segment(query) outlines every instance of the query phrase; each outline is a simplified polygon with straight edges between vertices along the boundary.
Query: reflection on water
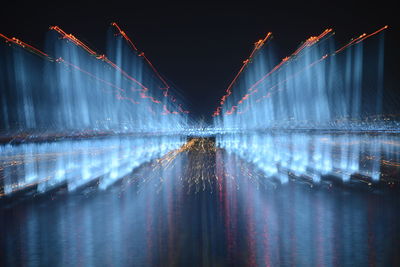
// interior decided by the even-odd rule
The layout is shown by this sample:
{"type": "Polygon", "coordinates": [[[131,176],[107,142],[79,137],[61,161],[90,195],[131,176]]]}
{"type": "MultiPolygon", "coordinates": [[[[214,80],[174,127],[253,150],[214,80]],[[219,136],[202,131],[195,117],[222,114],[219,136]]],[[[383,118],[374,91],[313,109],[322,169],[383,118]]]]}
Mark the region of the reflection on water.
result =
{"type": "Polygon", "coordinates": [[[169,151],[178,148],[184,143],[180,136],[154,136],[139,138],[119,138],[115,137],[86,140],[69,140],[46,143],[29,143],[0,145],[0,190],[0,194],[11,194],[37,185],[37,192],[45,192],[65,183],[71,191],[100,177],[99,184],[100,188],[104,189],[117,180],[130,173],[133,169],[150,160],[160,157],[169,151]]]}
{"type": "Polygon", "coordinates": [[[399,151],[400,145],[400,139],[398,135],[347,134],[340,133],[333,134],[309,133],[284,133],[280,132],[276,134],[234,134],[217,136],[217,145],[256,165],[268,177],[276,177],[283,183],[288,182],[288,173],[300,176],[307,177],[314,182],[319,182],[324,175],[332,175],[345,182],[349,180],[351,176],[356,174],[368,177],[373,181],[378,181],[382,173],[384,179],[390,179],[381,167],[386,168],[398,167],[400,159],[399,151]]]}
{"type": "Polygon", "coordinates": [[[241,258],[247,266],[341,266],[345,265],[364,266],[371,264],[386,265],[394,262],[399,263],[400,258],[394,254],[399,245],[399,219],[396,210],[400,206],[398,194],[375,194],[368,192],[333,188],[325,189],[305,186],[299,183],[289,183],[275,188],[270,186],[262,187],[263,180],[253,179],[253,175],[249,175],[249,170],[239,157],[232,155],[225,155],[228,163],[225,167],[225,176],[237,178],[226,179],[225,187],[227,191],[227,196],[224,200],[227,239],[231,240],[228,253],[235,262],[238,250],[244,252],[241,258]]]}
{"type": "MultiPolygon", "coordinates": [[[[369,265],[390,266],[400,265],[400,218],[398,214],[400,203],[398,191],[389,186],[374,191],[348,187],[337,187],[309,186],[294,179],[282,184],[279,179],[272,179],[248,156],[215,147],[213,139],[191,139],[180,149],[170,152],[161,158],[142,165],[107,190],[98,190],[92,186],[69,194],[62,190],[50,193],[29,201],[17,202],[3,202],[0,214],[1,265],[60,266],[289,266],[335,266],[344,265],[365,266],[369,265]]],[[[365,146],[361,141],[358,149],[365,146]]],[[[260,158],[265,159],[265,154],[260,154],[260,158]]]]}

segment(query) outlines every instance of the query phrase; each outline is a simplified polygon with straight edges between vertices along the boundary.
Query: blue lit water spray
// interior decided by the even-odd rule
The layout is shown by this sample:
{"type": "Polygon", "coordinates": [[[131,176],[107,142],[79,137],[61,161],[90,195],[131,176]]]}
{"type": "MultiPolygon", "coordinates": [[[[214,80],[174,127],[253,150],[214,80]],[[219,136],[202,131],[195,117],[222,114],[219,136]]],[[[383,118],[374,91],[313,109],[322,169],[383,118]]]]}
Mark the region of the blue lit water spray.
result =
{"type": "Polygon", "coordinates": [[[1,139],[4,144],[0,145],[0,182],[3,195],[34,187],[37,192],[43,192],[64,185],[70,190],[74,190],[93,181],[98,183],[100,189],[104,189],[118,180],[132,172],[135,168],[180,147],[185,142],[185,138],[178,135],[186,126],[188,122],[187,112],[183,109],[180,97],[174,94],[173,89],[165,87],[165,82],[159,74],[154,75],[155,67],[137,51],[132,51],[121,35],[112,30],[107,44],[109,56],[99,54],[72,35],[55,26],[51,27],[46,44],[46,53],[39,50],[15,38],[11,38],[1,35],[2,40],[0,51],[2,62],[0,69],[1,95],[0,126],[1,139]]]}
{"type": "Polygon", "coordinates": [[[317,36],[311,37],[304,42],[289,56],[279,61],[274,58],[273,45],[270,34],[264,39],[257,42],[253,51],[230,85],[213,115],[215,128],[222,133],[217,135],[217,146],[253,164],[264,173],[267,178],[276,179],[283,183],[288,182],[290,177],[301,177],[313,183],[319,183],[322,177],[330,176],[345,182],[350,180],[352,176],[357,175],[373,182],[381,179],[381,166],[390,162],[398,162],[397,150],[399,141],[396,135],[366,135],[372,132],[398,132],[398,122],[385,120],[381,115],[383,90],[383,65],[384,53],[383,32],[386,26],[370,34],[365,34],[353,39],[345,45],[337,46],[334,39],[334,32],[329,28],[317,36]]]}

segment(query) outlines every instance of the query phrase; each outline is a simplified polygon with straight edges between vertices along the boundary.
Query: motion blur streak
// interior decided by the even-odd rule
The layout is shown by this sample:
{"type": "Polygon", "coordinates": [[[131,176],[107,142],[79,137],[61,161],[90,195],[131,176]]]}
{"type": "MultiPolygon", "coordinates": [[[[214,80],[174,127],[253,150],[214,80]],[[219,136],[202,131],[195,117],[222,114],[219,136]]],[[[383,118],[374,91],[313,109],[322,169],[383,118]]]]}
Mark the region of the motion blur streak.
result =
{"type": "Polygon", "coordinates": [[[344,44],[336,44],[334,29],[327,29],[306,39],[286,57],[276,56],[271,32],[254,44],[250,54],[226,89],[211,118],[213,125],[191,118],[181,95],[138,48],[117,23],[113,22],[108,33],[106,53],[102,53],[57,26],[50,27],[45,47],[39,49],[16,38],[0,34],[0,224],[0,265],[13,266],[330,266],[400,266],[400,220],[398,215],[400,179],[400,128],[397,102],[390,99],[390,92],[384,87],[384,35],[389,26],[358,36],[344,44]]]}

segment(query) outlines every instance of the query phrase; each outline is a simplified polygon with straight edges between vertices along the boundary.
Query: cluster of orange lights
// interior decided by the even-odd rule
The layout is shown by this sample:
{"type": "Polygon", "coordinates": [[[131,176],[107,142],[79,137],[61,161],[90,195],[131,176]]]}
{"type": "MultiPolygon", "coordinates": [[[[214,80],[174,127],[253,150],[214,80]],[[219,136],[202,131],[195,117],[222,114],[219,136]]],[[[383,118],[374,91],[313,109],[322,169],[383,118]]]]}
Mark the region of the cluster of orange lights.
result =
{"type": "Polygon", "coordinates": [[[115,27],[121,35],[130,45],[135,51],[138,51],[137,47],[134,44],[131,40],[126,34],[118,25],[118,24],[114,22],[110,24],[115,27]]]}
{"type": "Polygon", "coordinates": [[[101,57],[101,55],[99,55],[93,50],[74,36],[75,35],[69,34],[68,34],[59,27],[57,26],[52,26],[48,29],[58,32],[63,38],[67,39],[72,42],[76,45],[79,46],[85,50],[90,54],[95,56],[100,59],[101,57]]]}
{"type": "Polygon", "coordinates": [[[34,53],[46,59],[51,60],[53,59],[45,53],[34,47],[14,37],[10,38],[0,33],[0,37],[6,40],[6,42],[13,43],[34,53]]]}
{"type": "MultiPolygon", "coordinates": [[[[282,67],[285,63],[289,61],[296,56],[302,51],[306,48],[312,46],[324,38],[330,36],[334,33],[332,29],[327,29],[318,36],[313,36],[309,38],[298,48],[289,56],[282,59],[282,61],[277,65],[269,72],[251,86],[248,90],[250,93],[245,94],[238,102],[237,105],[233,105],[230,109],[225,112],[226,115],[231,115],[238,110],[238,106],[246,100],[254,93],[258,91],[257,86],[261,84],[265,80],[272,74],[282,67]]],[[[320,62],[326,59],[330,56],[335,55],[341,52],[352,45],[359,43],[368,38],[375,35],[388,28],[387,25],[370,34],[363,34],[356,38],[351,40],[350,42],[330,55],[324,55],[318,60],[310,64],[306,69],[311,67],[320,62]]],[[[227,98],[232,92],[232,85],[237,81],[238,77],[242,72],[244,68],[243,66],[239,72],[229,86],[225,95],[221,98],[220,105],[213,114],[213,116],[218,116],[221,112],[222,106],[225,102],[227,98]]],[[[285,82],[291,77],[299,74],[302,70],[288,78],[271,87],[268,91],[276,87],[280,84],[285,82]]],[[[267,98],[271,96],[271,92],[266,92],[268,93],[255,101],[260,102],[263,98],[267,98]]],[[[246,59],[244,67],[248,63],[246,59]]],[[[255,43],[256,47],[260,41],[255,43]]],[[[240,113],[245,113],[243,112],[237,112],[240,113]]]]}

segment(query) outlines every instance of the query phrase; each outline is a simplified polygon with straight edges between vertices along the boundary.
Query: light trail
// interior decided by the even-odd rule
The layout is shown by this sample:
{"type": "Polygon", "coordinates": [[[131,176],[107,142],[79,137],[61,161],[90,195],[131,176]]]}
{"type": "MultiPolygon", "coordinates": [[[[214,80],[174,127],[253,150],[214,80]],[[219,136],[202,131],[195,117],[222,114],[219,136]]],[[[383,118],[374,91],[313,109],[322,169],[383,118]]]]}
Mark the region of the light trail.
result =
{"type": "Polygon", "coordinates": [[[0,37],[4,39],[7,42],[13,43],[35,54],[41,57],[50,61],[54,61],[54,59],[50,57],[50,56],[36,48],[14,37],[10,38],[0,33],[0,37]]]}
{"type": "Polygon", "coordinates": [[[388,29],[389,26],[387,25],[383,27],[372,33],[367,35],[368,34],[364,33],[358,37],[354,39],[353,39],[348,43],[339,49],[335,51],[335,54],[339,54],[341,52],[345,49],[354,44],[357,44],[363,41],[368,38],[373,36],[383,31],[384,30],[388,29]]]}
{"type": "MultiPolygon", "coordinates": [[[[163,83],[164,87],[159,88],[164,91],[163,92],[163,96],[165,97],[169,97],[172,102],[176,102],[176,98],[169,94],[170,85],[169,85],[149,59],[147,57],[144,52],[140,52],[137,47],[125,32],[121,28],[116,22],[111,23],[111,25],[115,27],[120,35],[125,39],[132,48],[134,51],[138,53],[138,56],[142,57],[152,70],[161,82],[163,83]]],[[[185,110],[182,109],[182,105],[181,103],[179,109],[178,107],[179,112],[177,113],[189,113],[189,111],[185,110]]]]}
{"type": "Polygon", "coordinates": [[[227,98],[232,92],[232,88],[241,74],[249,63],[250,63],[256,52],[257,51],[263,47],[265,43],[269,40],[273,33],[269,32],[265,37],[264,39],[261,39],[257,41],[254,45],[254,47],[249,57],[244,61],[242,66],[239,71],[231,82],[226,90],[225,89],[226,93],[221,99],[220,104],[215,111],[212,116],[214,117],[219,115],[222,107],[225,102],[227,98]]]}
{"type": "Polygon", "coordinates": [[[385,31],[388,27],[388,25],[385,25],[385,26],[372,33],[365,36],[360,40],[356,42],[358,43],[365,40],[366,39],[375,35],[383,31],[384,29],[385,31]]]}
{"type": "Polygon", "coordinates": [[[136,47],[132,41],[126,34],[119,26],[116,22],[112,22],[111,25],[115,27],[118,31],[121,36],[123,36],[123,37],[135,51],[138,51],[137,47],[136,47]]]}
{"type": "Polygon", "coordinates": [[[335,54],[338,54],[344,50],[352,45],[352,44],[357,43],[358,43],[358,41],[362,39],[366,34],[365,33],[356,38],[352,40],[348,43],[336,51],[335,50],[335,54]]]}
{"type": "Polygon", "coordinates": [[[143,52],[139,52],[139,51],[132,41],[127,35],[120,27],[116,22],[113,22],[111,25],[115,27],[118,31],[120,35],[124,38],[135,51],[138,52],[138,56],[143,57],[148,65],[150,66],[153,71],[160,80],[164,85],[166,87],[160,89],[165,90],[164,95],[165,96],[169,95],[168,94],[168,90],[170,87],[163,77],[160,74],[153,64],[150,61],[143,52]]]}

